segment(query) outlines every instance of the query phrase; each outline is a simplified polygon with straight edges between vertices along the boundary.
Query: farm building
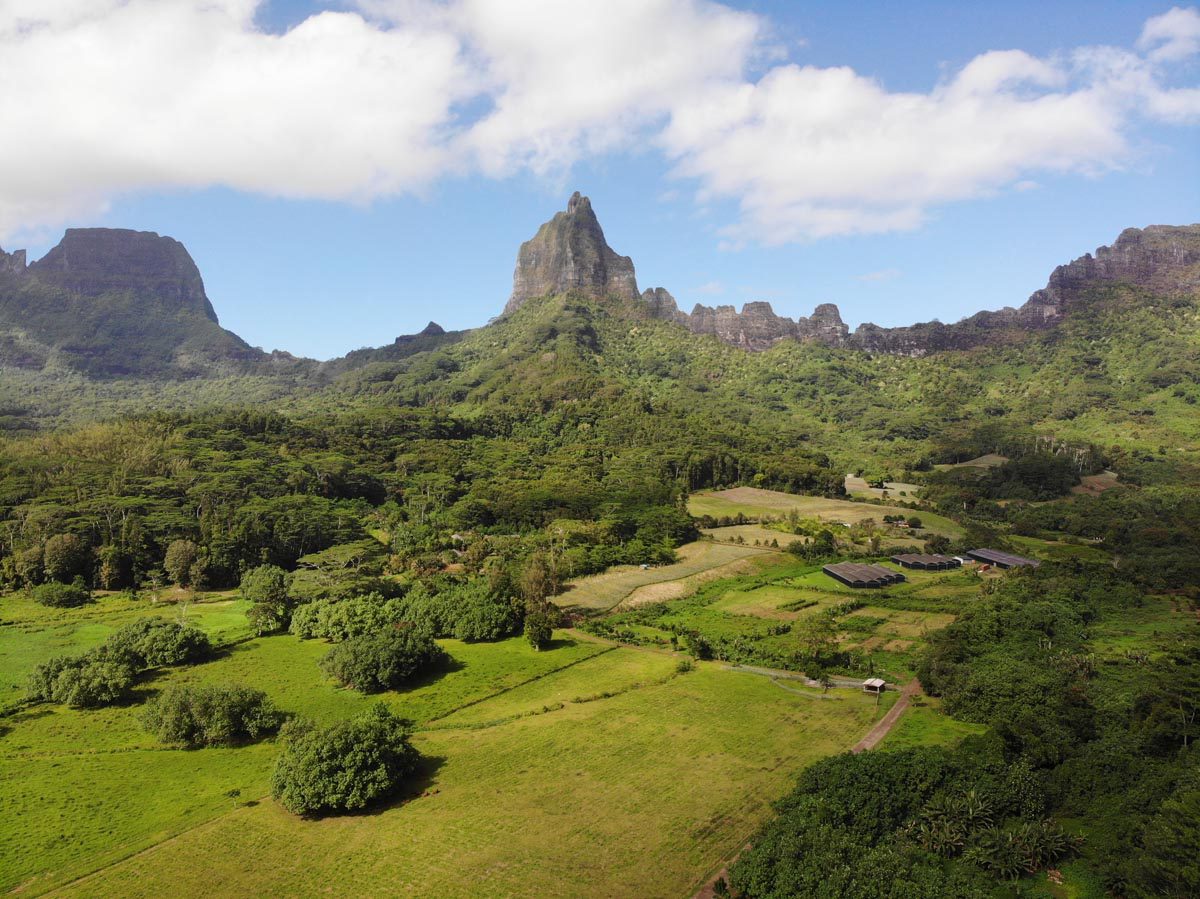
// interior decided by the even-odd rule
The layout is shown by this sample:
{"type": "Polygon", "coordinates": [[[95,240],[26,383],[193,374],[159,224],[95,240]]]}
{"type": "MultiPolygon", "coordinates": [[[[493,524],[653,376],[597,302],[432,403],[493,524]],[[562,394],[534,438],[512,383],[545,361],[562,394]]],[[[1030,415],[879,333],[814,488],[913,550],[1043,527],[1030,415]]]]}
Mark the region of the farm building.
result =
{"type": "Polygon", "coordinates": [[[906,568],[922,570],[943,570],[962,566],[961,562],[953,557],[937,554],[928,554],[906,553],[890,557],[892,562],[906,568]]]}
{"type": "Polygon", "coordinates": [[[977,561],[1003,569],[1019,567],[1037,567],[1041,562],[1030,558],[1019,556],[1006,552],[988,549],[977,549],[968,552],[968,556],[977,561]]]}
{"type": "Polygon", "coordinates": [[[864,681],[862,685],[863,692],[875,694],[883,693],[886,689],[886,682],[881,678],[872,678],[864,681]]]}
{"type": "Polygon", "coordinates": [[[825,565],[822,571],[845,585],[856,588],[878,588],[905,581],[904,575],[879,565],[853,563],[848,562],[825,565]]]}

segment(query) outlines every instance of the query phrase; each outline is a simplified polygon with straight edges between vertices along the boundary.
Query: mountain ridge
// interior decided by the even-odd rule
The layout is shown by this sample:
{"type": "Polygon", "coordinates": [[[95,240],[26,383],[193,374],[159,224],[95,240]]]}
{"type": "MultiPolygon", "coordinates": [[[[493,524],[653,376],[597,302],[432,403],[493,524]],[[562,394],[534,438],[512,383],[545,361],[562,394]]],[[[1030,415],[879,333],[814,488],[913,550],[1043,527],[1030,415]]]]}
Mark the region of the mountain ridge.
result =
{"type": "MultiPolygon", "coordinates": [[[[0,365],[37,369],[60,363],[94,377],[192,377],[235,372],[267,372],[285,365],[308,376],[327,377],[370,363],[393,361],[458,341],[467,331],[445,332],[432,321],[422,332],[323,362],[259,350],[221,326],[197,266],[182,243],[154,232],[101,228],[72,228],[43,258],[27,264],[25,250],[0,251],[0,365]]],[[[887,329],[867,321],[851,332],[834,303],[818,304],[811,316],[791,318],[777,314],[768,301],[750,301],[741,306],[695,304],[690,313],[681,310],[673,294],[662,286],[638,290],[634,261],[610,248],[590,199],[575,191],[564,210],[553,215],[518,251],[511,294],[501,314],[508,317],[534,298],[569,293],[599,301],[616,300],[633,315],[666,321],[748,351],[762,351],[788,339],[874,353],[917,356],[1021,339],[1023,335],[1053,327],[1087,306],[1084,298],[1096,284],[1126,283],[1165,295],[1196,293],[1200,288],[1200,224],[1125,229],[1114,243],[1055,268],[1043,289],[1034,292],[1022,306],[980,312],[949,325],[936,320],[887,329]]]]}

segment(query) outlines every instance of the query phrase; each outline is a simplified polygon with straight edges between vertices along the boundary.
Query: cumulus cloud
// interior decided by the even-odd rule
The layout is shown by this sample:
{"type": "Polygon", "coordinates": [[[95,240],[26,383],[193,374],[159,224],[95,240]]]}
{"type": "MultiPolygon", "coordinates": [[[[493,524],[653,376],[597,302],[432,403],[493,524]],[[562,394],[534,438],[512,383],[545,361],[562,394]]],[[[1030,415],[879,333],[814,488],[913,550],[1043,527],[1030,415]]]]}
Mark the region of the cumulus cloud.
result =
{"type": "Polygon", "coordinates": [[[1200,52],[1200,11],[1194,8],[1183,8],[1175,7],[1166,13],[1152,18],[1146,22],[1138,42],[1138,48],[1147,52],[1151,59],[1159,61],[1179,61],[1200,52]]]}
{"type": "Polygon", "coordinates": [[[1087,48],[1047,61],[1019,51],[988,52],[978,57],[927,93],[896,92],[850,69],[787,65],[776,67],[755,83],[730,84],[702,102],[678,106],[660,139],[681,177],[697,180],[703,200],[726,197],[739,203],[741,219],[727,229],[727,238],[777,244],[836,235],[876,233],[916,228],[940,204],[988,195],[1006,187],[1026,185],[1032,172],[1064,172],[1095,176],[1119,166],[1130,156],[1129,131],[1140,116],[1185,123],[1200,118],[1195,89],[1166,88],[1158,65],[1146,57],[1115,48],[1087,48]]]}
{"type": "Polygon", "coordinates": [[[774,243],[915,228],[939,205],[1026,186],[1039,173],[1100,174],[1126,162],[1140,120],[1190,124],[1200,119],[1200,88],[1172,86],[1172,68],[1200,53],[1200,12],[1179,7],[1147,21],[1135,48],[1085,47],[1043,59],[1014,49],[983,54],[924,93],[898,92],[849,68],[819,68],[780,61],[766,19],[707,0],[612,0],[604,4],[548,0],[353,0],[352,9],[317,13],[284,33],[268,33],[255,24],[262,0],[5,0],[0,3],[0,114],[8,139],[0,142],[0,235],[94,216],[115,197],[135,191],[224,187],[274,196],[363,202],[422,189],[442,178],[477,173],[500,179],[524,171],[560,177],[581,159],[617,152],[662,152],[700,205],[727,199],[739,210],[723,240],[774,243]]]}

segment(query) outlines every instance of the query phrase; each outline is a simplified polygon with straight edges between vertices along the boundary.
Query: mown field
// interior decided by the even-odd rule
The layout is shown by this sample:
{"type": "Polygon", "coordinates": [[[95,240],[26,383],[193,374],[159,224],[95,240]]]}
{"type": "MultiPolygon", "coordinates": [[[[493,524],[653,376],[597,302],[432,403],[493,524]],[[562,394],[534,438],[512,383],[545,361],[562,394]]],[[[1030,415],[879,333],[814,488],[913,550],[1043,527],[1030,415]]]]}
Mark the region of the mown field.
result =
{"type": "MultiPolygon", "coordinates": [[[[0,889],[99,896],[372,893],[424,895],[684,895],[751,833],[802,766],[821,756],[848,748],[867,731],[880,712],[871,700],[847,690],[823,701],[706,662],[682,674],[672,654],[624,648],[562,630],[549,650],[538,653],[519,638],[486,645],[442,641],[455,662],[449,671],[403,691],[370,698],[335,686],[316,666],[327,645],[286,635],[240,640],[206,664],[147,675],[132,704],[90,712],[43,704],[7,716],[0,732],[0,889]],[[268,797],[274,741],[239,748],[184,751],[161,747],[139,724],[143,701],[168,683],[248,683],[264,689],[282,709],[326,722],[342,719],[380,700],[417,722],[414,742],[427,761],[409,796],[369,813],[308,822],[287,814],[268,797]]],[[[140,610],[122,598],[46,615],[48,636],[38,641],[37,611],[9,596],[0,601],[9,623],[0,628],[5,680],[17,683],[45,654],[88,647],[140,610]],[[63,618],[80,612],[75,629],[63,618]]],[[[217,637],[242,636],[224,604],[191,604],[189,618],[217,637]]]]}
{"type": "Polygon", "coordinates": [[[880,522],[885,515],[919,516],[924,526],[922,533],[940,534],[955,540],[964,534],[963,527],[952,520],[933,513],[880,504],[798,495],[747,487],[739,487],[726,490],[696,493],[689,498],[688,509],[693,516],[732,517],[742,514],[750,518],[772,517],[779,518],[794,509],[803,517],[819,519],[833,523],[841,522],[852,524],[868,519],[880,522]]]}
{"type": "Polygon", "coordinates": [[[697,541],[679,548],[677,554],[679,561],[673,564],[643,568],[636,566],[618,566],[599,574],[576,579],[568,583],[566,591],[554,599],[562,608],[576,608],[594,611],[606,611],[620,604],[640,588],[677,581],[707,572],[720,569],[742,560],[757,556],[770,556],[770,551],[751,546],[726,544],[713,541],[697,541]]]}

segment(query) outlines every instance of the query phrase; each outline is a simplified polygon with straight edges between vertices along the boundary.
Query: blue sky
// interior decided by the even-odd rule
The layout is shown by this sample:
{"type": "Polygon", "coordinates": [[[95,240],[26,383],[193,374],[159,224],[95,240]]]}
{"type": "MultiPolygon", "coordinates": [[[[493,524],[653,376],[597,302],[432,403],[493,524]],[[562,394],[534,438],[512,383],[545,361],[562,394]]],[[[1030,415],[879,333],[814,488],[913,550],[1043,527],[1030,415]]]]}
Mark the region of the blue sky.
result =
{"type": "MultiPolygon", "coordinates": [[[[1160,3],[699,3],[662,0],[612,9],[616,24],[585,50],[531,0],[509,18],[529,17],[519,37],[541,42],[532,50],[467,0],[457,9],[378,0],[353,4],[227,0],[228,18],[193,28],[187,0],[169,0],[181,18],[132,18],[129,11],[37,23],[46,47],[86,26],[103,61],[103,41],[157,28],[201,34],[175,53],[182,73],[164,98],[139,97],[123,106],[122,82],[99,79],[94,105],[112,104],[112,120],[141,135],[136,146],[79,126],[27,164],[53,170],[56,146],[77,141],[58,181],[40,191],[0,178],[0,244],[42,255],[68,225],[104,225],[156,231],[182,240],[197,260],[222,323],[254,344],[324,359],[415,331],[432,319],[449,328],[475,327],[500,311],[508,295],[517,247],[577,189],[590,196],[613,248],[634,258],[640,287],[666,286],[684,307],[767,299],[781,315],[808,315],[817,303],[837,302],[846,321],[896,325],[1019,304],[1060,264],[1113,240],[1124,227],[1200,221],[1199,82],[1191,9],[1160,3]],[[304,94],[238,80],[236,71],[205,65],[205,40],[231,46],[235,64],[258,52],[274,66],[330,67],[304,94]],[[621,45],[638,29],[658,32],[664,62],[644,80],[594,87],[587,70],[639,66],[621,45]],[[391,39],[419,33],[429,52],[415,63],[423,79],[394,96],[388,60],[402,58],[391,39]],[[167,113],[190,100],[213,116],[202,133],[167,113]],[[270,55],[312,31],[294,60],[270,55]],[[365,175],[356,177],[363,146],[371,149],[365,175]]],[[[74,113],[42,80],[27,87],[48,92],[36,129],[74,113]]],[[[6,33],[0,18],[0,42],[28,40],[29,29],[6,33]]],[[[23,159],[0,160],[19,174],[23,159]]]]}

